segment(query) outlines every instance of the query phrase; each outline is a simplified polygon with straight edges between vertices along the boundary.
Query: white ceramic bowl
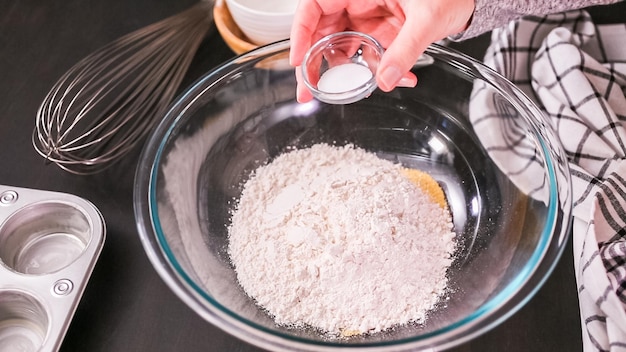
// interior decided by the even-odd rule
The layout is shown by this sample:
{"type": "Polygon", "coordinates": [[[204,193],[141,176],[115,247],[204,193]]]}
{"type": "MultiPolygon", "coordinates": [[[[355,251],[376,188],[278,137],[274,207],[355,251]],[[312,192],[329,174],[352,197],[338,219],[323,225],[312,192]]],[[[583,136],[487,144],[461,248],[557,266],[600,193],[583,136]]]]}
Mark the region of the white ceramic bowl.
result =
{"type": "Polygon", "coordinates": [[[255,44],[262,45],[289,38],[293,18],[298,4],[298,0],[225,0],[235,22],[246,36],[255,44]]]}

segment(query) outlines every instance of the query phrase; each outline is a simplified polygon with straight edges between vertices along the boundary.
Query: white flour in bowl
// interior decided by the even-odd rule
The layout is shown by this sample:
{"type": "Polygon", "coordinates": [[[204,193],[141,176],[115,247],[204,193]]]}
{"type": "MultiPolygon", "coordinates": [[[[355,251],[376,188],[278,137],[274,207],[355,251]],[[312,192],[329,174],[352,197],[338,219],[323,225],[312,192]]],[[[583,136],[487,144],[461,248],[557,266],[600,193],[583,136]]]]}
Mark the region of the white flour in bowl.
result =
{"type": "Polygon", "coordinates": [[[452,261],[455,243],[449,211],[429,198],[427,194],[401,173],[402,167],[353,146],[337,147],[320,144],[307,149],[297,150],[279,156],[269,164],[258,169],[245,185],[229,230],[229,253],[240,284],[247,294],[272,315],[278,324],[300,327],[311,326],[332,334],[345,335],[378,332],[402,324],[423,322],[429,310],[444,297],[447,284],[446,272],[452,261]]]}

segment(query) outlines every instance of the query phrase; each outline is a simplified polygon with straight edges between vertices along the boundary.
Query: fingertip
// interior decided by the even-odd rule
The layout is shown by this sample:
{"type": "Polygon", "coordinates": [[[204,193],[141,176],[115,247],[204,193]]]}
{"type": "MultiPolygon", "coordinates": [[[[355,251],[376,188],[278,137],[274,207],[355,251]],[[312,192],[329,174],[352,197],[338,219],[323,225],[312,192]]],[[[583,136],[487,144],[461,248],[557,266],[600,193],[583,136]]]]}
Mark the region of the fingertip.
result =
{"type": "Polygon", "coordinates": [[[403,74],[398,67],[392,65],[392,66],[381,67],[379,71],[376,76],[377,76],[377,82],[380,89],[386,92],[393,90],[403,76],[403,74]]]}
{"type": "Polygon", "coordinates": [[[296,99],[298,103],[306,103],[312,100],[313,100],[313,96],[309,90],[305,87],[298,86],[297,92],[296,99]]]}
{"type": "Polygon", "coordinates": [[[408,88],[412,88],[416,86],[418,82],[418,79],[416,75],[409,71],[403,75],[401,73],[399,79],[395,78],[399,75],[396,73],[400,71],[393,67],[389,69],[383,69],[381,73],[377,77],[377,82],[378,86],[381,90],[385,92],[389,92],[397,87],[408,88]]]}
{"type": "Polygon", "coordinates": [[[412,88],[416,86],[418,82],[418,79],[416,75],[415,75],[411,72],[409,72],[398,81],[397,86],[398,87],[408,88],[412,88]]]}
{"type": "Polygon", "coordinates": [[[295,68],[296,84],[297,82],[296,89],[296,100],[300,103],[305,103],[313,99],[312,93],[310,91],[306,86],[303,81],[301,67],[299,66],[295,68]]]}

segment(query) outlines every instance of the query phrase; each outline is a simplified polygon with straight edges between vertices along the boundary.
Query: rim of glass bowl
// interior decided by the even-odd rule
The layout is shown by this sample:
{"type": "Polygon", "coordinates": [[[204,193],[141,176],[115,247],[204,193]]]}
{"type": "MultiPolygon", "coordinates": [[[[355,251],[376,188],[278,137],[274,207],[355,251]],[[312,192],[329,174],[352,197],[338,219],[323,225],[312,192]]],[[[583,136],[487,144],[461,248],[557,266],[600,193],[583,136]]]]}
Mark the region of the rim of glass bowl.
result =
{"type": "Polygon", "coordinates": [[[519,110],[527,109],[530,114],[520,114],[538,136],[547,167],[550,187],[548,206],[547,226],[543,229],[540,242],[526,265],[506,289],[485,303],[472,314],[450,325],[419,336],[386,342],[354,343],[309,340],[266,328],[244,318],[229,310],[211,297],[184,272],[169,247],[157,216],[156,185],[158,178],[158,169],[166,143],[185,110],[196,102],[197,97],[209,89],[229,73],[236,72],[238,67],[250,65],[270,56],[289,50],[289,39],[260,47],[230,60],[204,75],[179,96],[162,121],[149,138],[141,154],[135,177],[134,194],[134,210],[140,239],[148,257],[159,275],[175,294],[204,319],[231,334],[254,345],[270,349],[323,351],[336,349],[401,350],[428,347],[449,348],[467,341],[493,328],[515,313],[534,296],[554,269],[569,237],[571,208],[571,184],[568,166],[566,162],[559,166],[553,163],[567,160],[558,140],[547,123],[533,119],[532,115],[543,116],[540,110],[516,87],[497,73],[476,60],[455,50],[434,44],[427,49],[426,54],[469,75],[483,80],[505,97],[519,110]],[[555,148],[548,148],[547,141],[555,148]]]}

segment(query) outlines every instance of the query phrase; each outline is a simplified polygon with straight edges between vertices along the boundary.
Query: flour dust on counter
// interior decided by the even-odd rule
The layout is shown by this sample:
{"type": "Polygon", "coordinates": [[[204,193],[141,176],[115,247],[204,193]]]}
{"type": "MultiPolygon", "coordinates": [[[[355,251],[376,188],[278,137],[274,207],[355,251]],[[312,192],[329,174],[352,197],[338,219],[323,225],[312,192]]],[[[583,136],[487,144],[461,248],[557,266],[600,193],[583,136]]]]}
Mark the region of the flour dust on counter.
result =
{"type": "Polygon", "coordinates": [[[448,205],[439,202],[412,180],[416,177],[401,166],[352,145],[338,147],[320,143],[308,148],[290,151],[279,156],[270,163],[258,169],[245,184],[229,228],[229,254],[242,288],[281,325],[296,327],[313,327],[338,337],[380,332],[404,324],[424,322],[428,313],[446,295],[447,273],[456,247],[448,205]]]}

